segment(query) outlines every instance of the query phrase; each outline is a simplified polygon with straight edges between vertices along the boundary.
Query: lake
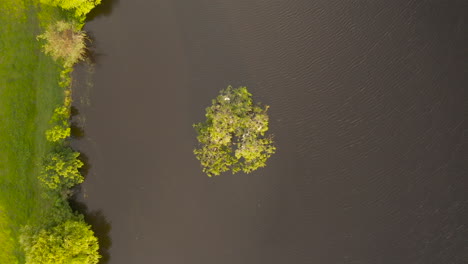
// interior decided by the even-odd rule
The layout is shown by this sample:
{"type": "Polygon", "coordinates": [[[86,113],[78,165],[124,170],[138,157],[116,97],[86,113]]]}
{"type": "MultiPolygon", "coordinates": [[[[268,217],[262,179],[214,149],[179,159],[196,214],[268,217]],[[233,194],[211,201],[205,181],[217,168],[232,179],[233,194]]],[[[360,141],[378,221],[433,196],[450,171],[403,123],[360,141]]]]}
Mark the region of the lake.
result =
{"type": "Polygon", "coordinates": [[[85,28],[93,39],[94,65],[78,67],[74,93],[75,107],[79,113],[73,120],[84,132],[82,138],[74,141],[74,145],[88,160],[87,179],[76,198],[101,237],[108,264],[154,263],[175,264],[297,264],[464,263],[468,257],[468,80],[467,76],[468,18],[467,1],[263,0],[103,0],[105,4],[95,12],[85,28]],[[192,152],[197,143],[192,124],[204,120],[205,109],[220,90],[228,86],[248,86],[255,100],[270,106],[270,129],[278,149],[266,167],[251,174],[227,174],[211,178],[205,176],[192,152]]]}

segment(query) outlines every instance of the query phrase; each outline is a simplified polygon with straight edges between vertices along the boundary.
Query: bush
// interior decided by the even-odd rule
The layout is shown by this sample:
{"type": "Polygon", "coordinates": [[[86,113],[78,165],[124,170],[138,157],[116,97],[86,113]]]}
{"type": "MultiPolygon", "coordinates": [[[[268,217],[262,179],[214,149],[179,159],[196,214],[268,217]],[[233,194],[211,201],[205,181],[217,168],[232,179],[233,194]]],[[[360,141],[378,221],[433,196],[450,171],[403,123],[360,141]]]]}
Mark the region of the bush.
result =
{"type": "Polygon", "coordinates": [[[40,0],[41,3],[45,4],[59,7],[66,10],[70,10],[74,12],[74,16],[80,20],[84,20],[85,16],[96,6],[101,3],[101,0],[40,0]]]}
{"type": "Polygon", "coordinates": [[[41,230],[35,234],[32,228],[27,227],[23,230],[20,241],[26,256],[26,264],[94,264],[98,263],[100,256],[98,252],[99,246],[98,241],[89,225],[82,220],[69,220],[53,228],[41,230]]]}
{"type": "Polygon", "coordinates": [[[66,67],[68,68],[64,68],[60,73],[60,77],[59,86],[64,88],[69,87],[70,87],[72,80],[70,75],[73,70],[73,68],[71,67],[66,67]]]}
{"type": "Polygon", "coordinates": [[[79,61],[84,59],[86,46],[85,41],[87,39],[84,31],[78,30],[73,23],[63,21],[59,21],[51,26],[42,34],[37,37],[39,39],[45,40],[45,44],[43,46],[45,53],[51,56],[55,60],[63,63],[64,67],[67,68],[72,66],[79,61]]]}
{"type": "Polygon", "coordinates": [[[60,106],[54,109],[54,113],[52,116],[51,120],[52,122],[61,123],[68,123],[68,120],[70,116],[70,110],[68,106],[66,105],[62,105],[64,106],[60,106]]]}
{"type": "Polygon", "coordinates": [[[206,121],[203,123],[193,124],[198,134],[197,138],[201,146],[195,149],[194,153],[200,161],[204,171],[209,176],[218,175],[223,172],[230,170],[234,173],[241,171],[248,173],[265,166],[268,158],[276,151],[271,137],[266,137],[265,134],[268,129],[268,116],[267,114],[268,106],[263,107],[259,105],[254,105],[251,96],[246,87],[240,87],[235,89],[230,86],[226,89],[221,91],[220,95],[216,99],[212,100],[212,106],[206,108],[206,121]]]}
{"type": "Polygon", "coordinates": [[[57,150],[53,152],[46,157],[44,161],[43,168],[39,177],[42,183],[44,183],[47,187],[51,189],[70,188],[84,181],[84,177],[80,174],[79,170],[84,164],[78,158],[80,154],[74,151],[69,147],[62,147],[57,150]]]}
{"type": "Polygon", "coordinates": [[[70,112],[69,107],[65,106],[60,106],[55,109],[51,121],[51,123],[55,124],[53,127],[45,132],[47,141],[56,142],[65,139],[71,135],[71,130],[69,122],[70,112]]]}
{"type": "Polygon", "coordinates": [[[63,126],[57,125],[46,131],[46,138],[48,141],[55,142],[62,140],[70,136],[71,134],[71,129],[72,128],[63,126]]]}

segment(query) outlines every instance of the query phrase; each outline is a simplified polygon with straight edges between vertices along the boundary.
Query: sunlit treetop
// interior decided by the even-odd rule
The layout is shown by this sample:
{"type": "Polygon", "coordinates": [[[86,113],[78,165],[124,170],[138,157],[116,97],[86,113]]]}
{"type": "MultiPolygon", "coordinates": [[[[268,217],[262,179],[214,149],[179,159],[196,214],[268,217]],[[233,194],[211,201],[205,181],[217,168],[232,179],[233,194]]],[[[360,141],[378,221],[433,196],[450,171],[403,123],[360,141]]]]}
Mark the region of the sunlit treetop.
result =
{"type": "Polygon", "coordinates": [[[95,236],[89,225],[82,220],[70,220],[50,229],[45,229],[36,233],[32,232],[24,232],[21,238],[21,242],[26,254],[26,263],[31,264],[97,264],[100,258],[98,240],[95,236]]]}
{"type": "Polygon", "coordinates": [[[209,176],[218,175],[226,171],[230,171],[234,173],[241,171],[247,173],[254,171],[258,168],[266,166],[267,159],[274,153],[276,149],[273,145],[273,141],[271,136],[267,136],[269,118],[267,114],[268,107],[253,103],[252,96],[245,87],[234,88],[230,86],[220,92],[217,98],[212,100],[212,105],[206,109],[206,121],[193,125],[198,134],[199,147],[194,150],[194,154],[201,163],[204,172],[209,176]]]}
{"type": "Polygon", "coordinates": [[[59,7],[63,9],[73,11],[76,18],[83,19],[85,18],[86,14],[87,14],[96,6],[101,3],[101,0],[40,0],[41,3],[45,4],[59,7]]]}

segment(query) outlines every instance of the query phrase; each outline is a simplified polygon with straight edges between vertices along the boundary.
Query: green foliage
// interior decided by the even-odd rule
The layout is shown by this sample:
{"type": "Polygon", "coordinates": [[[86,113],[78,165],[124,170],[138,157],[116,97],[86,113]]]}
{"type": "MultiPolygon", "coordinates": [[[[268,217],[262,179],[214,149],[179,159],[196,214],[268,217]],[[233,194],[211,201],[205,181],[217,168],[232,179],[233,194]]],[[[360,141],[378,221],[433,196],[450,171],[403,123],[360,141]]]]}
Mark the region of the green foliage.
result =
{"type": "Polygon", "coordinates": [[[54,113],[51,120],[53,121],[51,122],[68,122],[68,120],[70,113],[70,109],[66,106],[60,106],[54,109],[54,113]]]}
{"type": "Polygon", "coordinates": [[[58,21],[52,25],[42,34],[37,37],[40,40],[45,40],[45,44],[43,46],[44,52],[49,55],[55,60],[63,63],[65,68],[69,68],[79,61],[84,59],[86,46],[85,41],[87,37],[84,31],[78,30],[76,26],[72,23],[63,21],[58,21]]]}
{"type": "Polygon", "coordinates": [[[268,106],[254,105],[251,96],[246,87],[240,87],[236,89],[230,86],[226,89],[221,91],[219,96],[212,101],[212,105],[206,109],[206,121],[203,123],[193,124],[198,134],[197,138],[201,146],[195,149],[194,153],[201,164],[205,173],[209,176],[218,175],[223,172],[230,170],[234,173],[241,171],[248,173],[265,166],[268,158],[274,153],[276,149],[273,145],[272,137],[264,136],[268,129],[268,116],[267,114],[268,106]]]}
{"type": "Polygon", "coordinates": [[[70,75],[73,70],[73,68],[71,67],[67,67],[69,68],[66,68],[60,72],[60,77],[59,86],[65,88],[65,87],[69,87],[71,84],[72,80],[70,76],[70,75]]]}
{"type": "Polygon", "coordinates": [[[53,142],[61,141],[70,136],[71,130],[69,122],[70,112],[70,108],[66,106],[60,106],[55,109],[50,123],[56,124],[50,129],[45,132],[47,140],[53,142]]]}
{"type": "Polygon", "coordinates": [[[50,212],[53,202],[43,195],[46,188],[37,180],[41,169],[41,159],[49,150],[53,144],[46,141],[44,132],[49,126],[48,122],[55,106],[63,102],[63,90],[57,88],[57,82],[61,68],[47,56],[41,53],[41,46],[36,37],[42,25],[47,25],[51,22],[66,18],[63,11],[58,8],[47,7],[39,8],[35,1],[1,0],[0,5],[0,135],[0,264],[24,263],[24,254],[20,248],[19,241],[19,231],[24,224],[38,225],[50,212]]]}
{"type": "MultiPolygon", "coordinates": [[[[68,91],[57,88],[57,82],[60,78],[66,88],[70,83],[69,73],[72,69],[56,63],[40,52],[42,43],[36,40],[37,32],[60,20],[70,19],[68,12],[52,6],[38,6],[35,1],[1,0],[0,5],[0,95],[0,209],[0,264],[25,263],[25,256],[20,244],[20,235],[22,227],[29,224],[33,235],[43,229],[48,230],[68,220],[82,219],[72,212],[67,200],[69,193],[69,189],[50,189],[38,179],[42,167],[40,160],[60,144],[47,142],[44,131],[51,126],[48,122],[56,105],[63,103],[68,91]]],[[[66,97],[64,105],[69,107],[70,98],[66,97]]],[[[81,28],[81,24],[75,27],[81,28]]]]}
{"type": "Polygon", "coordinates": [[[51,189],[70,188],[77,184],[83,182],[84,178],[80,173],[79,170],[84,164],[78,158],[80,154],[74,151],[69,147],[65,147],[61,146],[59,149],[51,153],[45,158],[44,162],[44,166],[39,178],[47,187],[51,189]]]}
{"type": "Polygon", "coordinates": [[[43,214],[42,221],[39,221],[34,227],[37,229],[49,228],[55,226],[64,222],[68,220],[79,220],[83,219],[83,215],[74,213],[69,204],[68,201],[72,193],[69,189],[65,189],[60,192],[56,190],[50,190],[47,192],[43,192],[41,195],[47,197],[50,201],[50,210],[49,210],[43,214]]]}
{"type": "Polygon", "coordinates": [[[98,241],[89,225],[82,220],[69,220],[53,228],[40,230],[39,232],[35,232],[30,228],[25,228],[20,240],[26,255],[26,264],[94,264],[98,263],[100,256],[98,252],[99,246],[98,241]]]}
{"type": "Polygon", "coordinates": [[[75,19],[76,18],[82,20],[94,7],[101,3],[101,0],[40,0],[41,3],[45,4],[59,7],[66,10],[70,10],[74,12],[75,19]]]}
{"type": "Polygon", "coordinates": [[[46,131],[46,137],[48,141],[55,142],[62,140],[70,136],[71,132],[71,129],[72,128],[63,126],[57,125],[46,131]]]}

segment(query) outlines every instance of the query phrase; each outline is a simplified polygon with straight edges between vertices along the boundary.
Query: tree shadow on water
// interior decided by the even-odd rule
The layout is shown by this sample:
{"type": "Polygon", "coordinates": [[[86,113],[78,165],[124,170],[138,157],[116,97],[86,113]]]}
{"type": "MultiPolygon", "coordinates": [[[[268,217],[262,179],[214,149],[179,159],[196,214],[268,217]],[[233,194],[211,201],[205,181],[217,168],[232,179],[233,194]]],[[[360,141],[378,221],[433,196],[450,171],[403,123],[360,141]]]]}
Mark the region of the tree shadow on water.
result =
{"type": "Polygon", "coordinates": [[[86,153],[80,152],[78,159],[83,162],[83,166],[80,168],[80,172],[83,177],[86,178],[88,174],[90,169],[91,169],[91,165],[89,161],[89,157],[85,154],[86,153]]]}
{"type": "Polygon", "coordinates": [[[97,49],[95,43],[95,39],[94,35],[91,31],[87,31],[87,37],[88,39],[86,44],[85,55],[86,60],[84,61],[89,65],[97,65],[101,58],[106,56],[106,54],[97,52],[97,49]]]}
{"type": "Polygon", "coordinates": [[[71,131],[70,132],[72,138],[75,139],[80,139],[84,138],[85,134],[85,132],[83,128],[79,126],[76,122],[72,122],[70,126],[71,131]]]}
{"type": "Polygon", "coordinates": [[[71,106],[70,111],[70,121],[71,119],[70,126],[70,130],[71,128],[70,134],[73,139],[80,139],[84,138],[85,134],[84,128],[83,127],[79,125],[80,119],[79,121],[80,110],[75,106],[71,106]]]}
{"type": "Polygon", "coordinates": [[[109,16],[112,12],[115,6],[118,4],[119,0],[102,0],[100,5],[98,5],[93,9],[91,11],[87,16],[86,21],[87,22],[94,20],[96,17],[103,16],[109,16]]]}
{"type": "Polygon", "coordinates": [[[70,115],[71,119],[72,118],[79,115],[80,113],[79,109],[76,107],[72,105],[70,108],[71,117],[70,115]]]}
{"type": "Polygon", "coordinates": [[[111,223],[107,219],[101,210],[89,211],[86,205],[82,202],[78,201],[76,195],[75,195],[70,198],[69,202],[71,207],[74,211],[78,212],[84,215],[84,219],[87,223],[91,225],[91,228],[98,239],[99,243],[99,254],[102,256],[98,264],[105,264],[109,262],[110,258],[109,250],[112,244],[111,237],[110,239],[111,223]]]}

